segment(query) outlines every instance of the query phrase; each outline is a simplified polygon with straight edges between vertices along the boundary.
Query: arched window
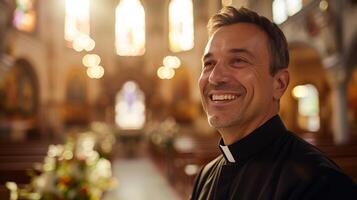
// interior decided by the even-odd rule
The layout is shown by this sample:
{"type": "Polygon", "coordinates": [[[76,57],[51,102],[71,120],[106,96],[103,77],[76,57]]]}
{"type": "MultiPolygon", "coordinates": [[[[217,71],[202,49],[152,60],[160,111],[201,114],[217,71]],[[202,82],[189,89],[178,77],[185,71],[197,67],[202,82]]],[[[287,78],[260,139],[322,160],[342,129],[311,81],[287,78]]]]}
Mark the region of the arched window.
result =
{"type": "Polygon", "coordinates": [[[89,93],[88,80],[83,69],[79,67],[72,66],[69,70],[67,74],[65,80],[66,88],[64,108],[64,121],[66,125],[85,125],[89,122],[88,95],[89,93]]]}
{"type": "Polygon", "coordinates": [[[169,7],[169,42],[171,51],[176,52],[184,51],[192,49],[194,45],[194,40],[193,7],[192,0],[171,0],[169,7]]]}
{"type": "Polygon", "coordinates": [[[303,129],[308,131],[315,132],[319,130],[320,128],[319,106],[319,99],[318,92],[315,86],[311,84],[307,84],[305,85],[301,85],[295,86],[292,92],[293,97],[297,99],[298,101],[298,123],[299,127],[303,129]]]}
{"type": "Polygon", "coordinates": [[[115,115],[115,121],[118,126],[122,129],[128,130],[139,129],[143,128],[146,119],[145,114],[145,98],[144,94],[140,89],[136,83],[132,81],[127,81],[123,86],[116,96],[115,115]]]}
{"type": "Polygon", "coordinates": [[[273,0],[272,8],[273,14],[273,21],[278,24],[280,24],[287,20],[288,17],[293,15],[300,11],[302,8],[302,0],[273,0]]]}
{"type": "Polygon", "coordinates": [[[139,56],[145,54],[145,11],[142,5],[139,0],[121,0],[116,9],[116,13],[115,32],[116,40],[115,44],[116,48],[116,54],[123,56],[139,56]]]}
{"type": "Polygon", "coordinates": [[[88,52],[93,49],[95,44],[93,40],[89,37],[90,33],[90,4],[89,0],[65,0],[65,40],[69,42],[69,46],[74,48],[77,51],[81,51],[85,48],[88,52]]]}
{"type": "Polygon", "coordinates": [[[16,10],[15,8],[13,23],[15,27],[19,30],[27,32],[33,32],[35,28],[36,22],[36,12],[34,7],[35,5],[35,0],[16,0],[16,10]]]}
{"type": "Polygon", "coordinates": [[[37,76],[32,65],[28,61],[24,59],[19,59],[15,61],[13,66],[0,75],[0,110],[3,115],[10,118],[15,117],[18,119],[22,119],[36,115],[38,103],[39,91],[37,76]]]}

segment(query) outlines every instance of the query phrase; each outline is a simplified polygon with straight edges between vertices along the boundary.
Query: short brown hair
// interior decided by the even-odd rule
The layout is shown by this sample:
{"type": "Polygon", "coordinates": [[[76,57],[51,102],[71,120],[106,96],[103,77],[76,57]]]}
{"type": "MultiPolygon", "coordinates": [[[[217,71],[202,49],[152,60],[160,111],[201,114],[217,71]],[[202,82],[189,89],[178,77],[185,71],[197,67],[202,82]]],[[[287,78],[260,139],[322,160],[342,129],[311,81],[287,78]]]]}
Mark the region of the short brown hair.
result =
{"type": "Polygon", "coordinates": [[[269,41],[271,58],[270,65],[270,71],[271,75],[274,75],[281,69],[287,68],[289,63],[289,58],[288,47],[286,39],[283,33],[278,26],[265,17],[259,15],[255,12],[248,9],[242,7],[238,10],[231,6],[227,6],[222,9],[209,20],[207,27],[208,27],[209,35],[212,35],[215,31],[221,27],[238,23],[251,23],[256,25],[263,30],[267,34],[269,41]]]}

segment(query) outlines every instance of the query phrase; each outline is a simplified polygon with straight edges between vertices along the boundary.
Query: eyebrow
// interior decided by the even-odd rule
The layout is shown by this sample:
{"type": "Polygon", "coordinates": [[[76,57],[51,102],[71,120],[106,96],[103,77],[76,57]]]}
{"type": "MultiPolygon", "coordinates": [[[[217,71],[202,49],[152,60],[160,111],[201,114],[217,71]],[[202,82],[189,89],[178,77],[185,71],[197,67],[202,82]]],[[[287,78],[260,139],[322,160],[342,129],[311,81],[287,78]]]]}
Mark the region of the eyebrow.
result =
{"type": "MultiPolygon", "coordinates": [[[[229,51],[227,52],[232,53],[243,53],[247,54],[252,57],[255,58],[254,54],[250,51],[246,49],[242,48],[232,48],[234,49],[229,49],[229,51]]],[[[202,60],[204,60],[210,57],[212,57],[213,54],[212,53],[209,53],[205,54],[202,58],[202,60]]]]}
{"type": "Polygon", "coordinates": [[[232,53],[243,53],[247,54],[252,57],[254,58],[255,57],[253,53],[250,51],[246,49],[240,48],[232,48],[234,49],[230,49],[229,52],[232,53]]]}

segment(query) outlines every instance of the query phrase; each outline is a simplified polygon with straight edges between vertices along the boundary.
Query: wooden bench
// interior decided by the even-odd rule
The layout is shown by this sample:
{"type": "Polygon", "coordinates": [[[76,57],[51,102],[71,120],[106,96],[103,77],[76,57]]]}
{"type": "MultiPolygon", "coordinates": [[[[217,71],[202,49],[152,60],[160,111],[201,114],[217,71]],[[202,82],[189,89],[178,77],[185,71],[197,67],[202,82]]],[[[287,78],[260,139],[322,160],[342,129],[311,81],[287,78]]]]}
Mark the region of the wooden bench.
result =
{"type": "Polygon", "coordinates": [[[3,200],[9,200],[10,198],[10,191],[4,186],[6,185],[0,185],[0,199],[3,200]]]}
{"type": "Polygon", "coordinates": [[[167,158],[165,164],[167,168],[167,177],[172,185],[178,193],[185,197],[189,196],[191,192],[194,180],[201,167],[219,155],[220,153],[218,146],[219,136],[200,136],[192,135],[186,134],[188,135],[182,135],[178,138],[174,144],[173,149],[170,155],[168,156],[169,160],[167,158]]]}
{"type": "Polygon", "coordinates": [[[34,168],[35,163],[42,163],[45,156],[46,156],[48,149],[48,142],[39,141],[37,142],[32,142],[10,143],[0,143],[0,185],[4,186],[7,181],[13,181],[19,184],[25,184],[30,182],[30,178],[28,175],[28,170],[34,168]]]}

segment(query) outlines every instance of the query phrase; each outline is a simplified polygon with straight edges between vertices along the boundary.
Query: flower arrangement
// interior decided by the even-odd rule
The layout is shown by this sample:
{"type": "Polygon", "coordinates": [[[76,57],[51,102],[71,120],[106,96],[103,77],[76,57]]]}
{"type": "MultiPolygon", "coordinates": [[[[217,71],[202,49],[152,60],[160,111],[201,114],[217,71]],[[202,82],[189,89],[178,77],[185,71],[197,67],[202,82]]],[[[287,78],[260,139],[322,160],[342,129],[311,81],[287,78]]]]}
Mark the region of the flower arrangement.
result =
{"type": "Polygon", "coordinates": [[[169,117],[162,122],[152,122],[148,124],[146,134],[149,138],[152,144],[153,144],[160,149],[166,150],[166,151],[171,149],[173,145],[174,140],[177,135],[179,131],[179,126],[176,122],[174,118],[169,117]]]}
{"type": "Polygon", "coordinates": [[[32,199],[55,200],[65,199],[66,200],[96,200],[100,199],[105,191],[111,188],[116,184],[115,180],[112,176],[111,165],[110,161],[100,155],[95,149],[95,136],[91,133],[82,133],[75,139],[70,137],[64,145],[50,145],[48,152],[41,167],[37,175],[33,170],[31,183],[24,188],[16,190],[16,188],[13,184],[9,184],[8,187],[12,192],[17,194],[20,199],[32,199]]]}
{"type": "Polygon", "coordinates": [[[90,125],[90,131],[93,132],[96,140],[95,148],[101,156],[108,158],[109,158],[112,151],[112,148],[115,143],[116,138],[115,138],[113,129],[105,123],[101,122],[92,122],[90,125]]]}

